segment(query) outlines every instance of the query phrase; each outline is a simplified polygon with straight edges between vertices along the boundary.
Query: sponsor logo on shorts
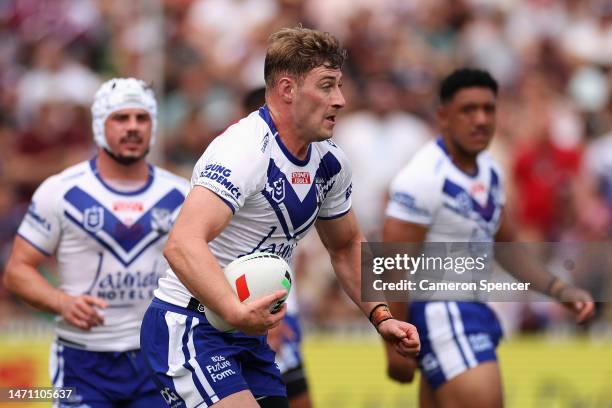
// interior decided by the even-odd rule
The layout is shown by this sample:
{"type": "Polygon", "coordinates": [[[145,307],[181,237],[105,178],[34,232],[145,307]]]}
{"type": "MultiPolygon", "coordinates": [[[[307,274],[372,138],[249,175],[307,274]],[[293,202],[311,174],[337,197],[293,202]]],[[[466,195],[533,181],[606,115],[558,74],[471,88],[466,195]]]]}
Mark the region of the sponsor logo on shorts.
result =
{"type": "Polygon", "coordinates": [[[232,368],[232,364],[223,355],[211,356],[211,364],[206,365],[206,369],[209,374],[211,379],[215,383],[228,377],[232,375],[236,375],[236,372],[232,368]]]}
{"type": "Polygon", "coordinates": [[[434,354],[430,353],[427,353],[422,359],[421,364],[422,366],[424,371],[431,372],[439,369],[439,363],[437,359],[434,354]]]}
{"type": "Polygon", "coordinates": [[[172,390],[168,387],[163,388],[160,392],[165,401],[168,405],[172,406],[172,404],[178,401],[180,401],[180,397],[172,390]]]}
{"type": "Polygon", "coordinates": [[[489,335],[485,333],[479,333],[477,334],[472,334],[468,336],[469,341],[472,348],[475,353],[481,352],[487,350],[493,349],[494,347],[493,343],[489,335]]]}

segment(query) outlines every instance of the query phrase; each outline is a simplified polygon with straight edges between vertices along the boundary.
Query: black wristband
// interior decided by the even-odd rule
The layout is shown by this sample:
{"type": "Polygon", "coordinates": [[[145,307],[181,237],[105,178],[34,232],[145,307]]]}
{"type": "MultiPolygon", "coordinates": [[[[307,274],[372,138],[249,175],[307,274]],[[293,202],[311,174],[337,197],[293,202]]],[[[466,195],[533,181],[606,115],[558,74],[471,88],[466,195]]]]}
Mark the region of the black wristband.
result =
{"type": "Polygon", "coordinates": [[[372,322],[372,319],[373,315],[377,308],[382,307],[388,307],[388,305],[384,303],[379,303],[371,309],[371,311],[369,315],[369,321],[372,322]]]}
{"type": "Polygon", "coordinates": [[[380,324],[385,321],[393,318],[393,317],[389,309],[387,304],[382,303],[375,306],[372,310],[370,314],[369,320],[377,330],[380,324]]]}

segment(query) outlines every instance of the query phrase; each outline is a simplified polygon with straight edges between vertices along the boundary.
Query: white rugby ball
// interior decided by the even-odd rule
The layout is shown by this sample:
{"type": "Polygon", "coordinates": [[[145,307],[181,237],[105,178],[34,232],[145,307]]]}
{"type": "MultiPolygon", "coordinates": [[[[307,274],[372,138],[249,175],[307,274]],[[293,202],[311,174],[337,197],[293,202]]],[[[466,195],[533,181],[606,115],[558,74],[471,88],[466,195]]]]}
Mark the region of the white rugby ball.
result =
{"type": "MultiPolygon", "coordinates": [[[[224,270],[225,277],[241,302],[246,303],[281,290],[287,290],[286,296],[270,306],[272,312],[278,311],[286,300],[292,287],[293,279],[292,272],[287,262],[276,254],[257,252],[239,258],[228,264],[224,270]]],[[[233,332],[237,330],[209,308],[205,308],[205,315],[210,324],[218,330],[224,332],[233,332]]]]}

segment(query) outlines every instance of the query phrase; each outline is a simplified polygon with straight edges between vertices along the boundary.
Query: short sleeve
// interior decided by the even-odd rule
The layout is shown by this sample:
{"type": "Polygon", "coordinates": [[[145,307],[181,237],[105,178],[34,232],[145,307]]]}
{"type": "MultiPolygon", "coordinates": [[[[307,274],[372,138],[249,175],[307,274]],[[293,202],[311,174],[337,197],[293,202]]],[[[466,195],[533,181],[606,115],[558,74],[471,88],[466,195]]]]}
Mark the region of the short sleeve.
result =
{"type": "Polygon", "coordinates": [[[386,216],[417,224],[430,225],[441,201],[439,181],[432,171],[423,171],[417,162],[413,161],[401,171],[395,179],[391,182],[389,201],[386,210],[386,216]]]}
{"type": "Polygon", "coordinates": [[[18,235],[20,236],[45,255],[50,256],[56,251],[61,234],[61,219],[59,206],[61,191],[57,178],[54,176],[42,183],[33,195],[30,205],[18,230],[18,235]]]}
{"type": "Polygon", "coordinates": [[[351,206],[352,180],[352,171],[348,162],[341,152],[338,152],[339,160],[333,164],[339,166],[339,170],[334,183],[329,192],[325,197],[320,209],[318,219],[332,219],[340,217],[345,214],[350,210],[351,206]]]}
{"type": "Polygon", "coordinates": [[[247,196],[255,189],[256,182],[255,177],[259,159],[248,154],[248,146],[240,145],[233,134],[226,134],[215,139],[197,162],[192,176],[191,185],[205,187],[214,193],[226,203],[235,214],[244,204],[247,196]]]}

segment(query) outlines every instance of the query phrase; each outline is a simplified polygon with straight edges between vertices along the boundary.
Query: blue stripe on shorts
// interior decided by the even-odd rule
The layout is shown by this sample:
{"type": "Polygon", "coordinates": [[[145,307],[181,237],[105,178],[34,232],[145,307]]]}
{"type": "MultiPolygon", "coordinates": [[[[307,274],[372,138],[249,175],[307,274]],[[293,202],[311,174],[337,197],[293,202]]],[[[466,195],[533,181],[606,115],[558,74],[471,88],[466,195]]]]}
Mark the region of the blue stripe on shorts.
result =
{"type": "Polygon", "coordinates": [[[266,396],[285,396],[286,392],[278,368],[274,362],[274,353],[269,347],[264,336],[249,336],[242,333],[227,333],[219,332],[208,323],[204,314],[154,299],[145,314],[141,330],[141,346],[158,384],[173,399],[172,407],[185,407],[209,406],[230,395],[248,389],[255,397],[266,396]]]}
{"type": "Polygon", "coordinates": [[[414,302],[409,305],[410,322],[415,325],[419,333],[421,341],[421,352],[419,358],[419,365],[422,373],[434,390],[444,383],[471,368],[486,361],[497,361],[496,348],[502,336],[502,330],[495,314],[486,304],[475,302],[414,302]]]}

